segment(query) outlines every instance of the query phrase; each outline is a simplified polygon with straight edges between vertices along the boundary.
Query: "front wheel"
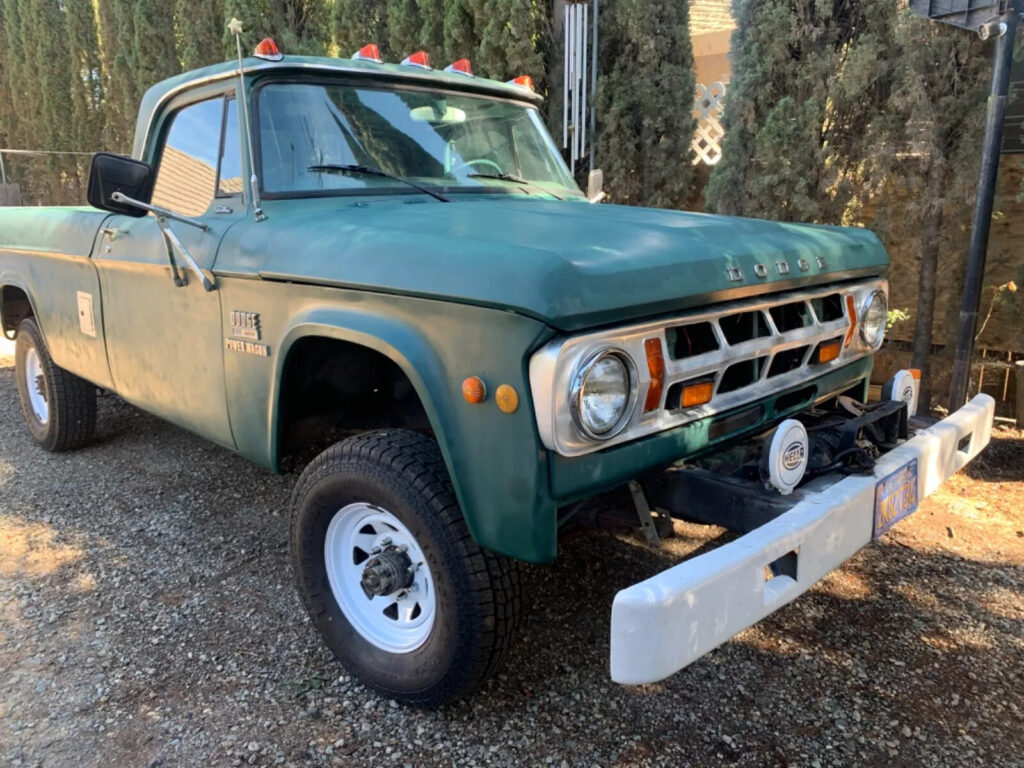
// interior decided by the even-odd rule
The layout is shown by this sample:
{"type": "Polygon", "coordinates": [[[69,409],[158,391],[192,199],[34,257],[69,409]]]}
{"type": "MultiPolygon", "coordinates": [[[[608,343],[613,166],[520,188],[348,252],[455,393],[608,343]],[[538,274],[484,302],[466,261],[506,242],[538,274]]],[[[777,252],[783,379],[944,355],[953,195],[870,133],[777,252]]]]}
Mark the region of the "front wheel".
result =
{"type": "Polygon", "coordinates": [[[17,385],[24,418],[32,436],[43,449],[54,452],[71,450],[85,445],[92,441],[95,432],[97,408],[95,386],[56,365],[50,356],[41,332],[33,317],[23,319],[19,325],[15,348],[15,361],[17,385]]]}
{"type": "Polygon", "coordinates": [[[479,548],[467,529],[436,442],[409,430],[374,431],[340,442],[317,457],[303,473],[294,492],[292,508],[292,553],[301,595],[315,625],[338,658],[362,683],[388,697],[413,705],[438,706],[467,695],[497,669],[518,625],[519,601],[518,563],[479,548]]]}

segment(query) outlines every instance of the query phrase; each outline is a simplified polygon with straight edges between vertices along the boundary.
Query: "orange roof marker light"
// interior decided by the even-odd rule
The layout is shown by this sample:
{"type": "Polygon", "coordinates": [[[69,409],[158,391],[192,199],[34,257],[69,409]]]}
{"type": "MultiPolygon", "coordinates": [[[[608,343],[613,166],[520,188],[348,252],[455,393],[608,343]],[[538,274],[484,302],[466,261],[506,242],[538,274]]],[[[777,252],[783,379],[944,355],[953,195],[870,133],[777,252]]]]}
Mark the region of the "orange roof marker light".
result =
{"type": "Polygon", "coordinates": [[[527,75],[522,75],[506,82],[509,85],[514,85],[528,89],[531,91],[535,90],[533,81],[531,76],[527,75]]]}
{"type": "Polygon", "coordinates": [[[472,71],[470,59],[466,58],[463,58],[452,63],[443,70],[446,72],[457,73],[472,77],[474,76],[472,71]]]}
{"type": "Polygon", "coordinates": [[[407,66],[413,66],[428,70],[433,68],[430,65],[429,56],[426,52],[421,50],[414,53],[409,56],[402,61],[401,64],[407,66]]]}
{"type": "Polygon", "coordinates": [[[364,46],[354,53],[351,57],[352,60],[370,61],[376,63],[383,63],[378,44],[371,43],[364,46]]]}
{"type": "Polygon", "coordinates": [[[267,37],[260,41],[254,49],[254,56],[258,58],[270,61],[280,61],[284,58],[273,38],[267,37]]]}

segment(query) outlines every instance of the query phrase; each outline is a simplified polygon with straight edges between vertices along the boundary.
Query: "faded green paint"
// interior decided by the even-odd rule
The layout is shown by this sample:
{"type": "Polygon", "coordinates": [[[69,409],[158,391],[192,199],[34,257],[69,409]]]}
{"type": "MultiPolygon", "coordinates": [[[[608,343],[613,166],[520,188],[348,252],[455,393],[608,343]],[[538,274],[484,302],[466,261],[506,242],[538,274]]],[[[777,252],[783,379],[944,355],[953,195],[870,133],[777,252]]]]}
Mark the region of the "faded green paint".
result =
{"type": "MultiPolygon", "coordinates": [[[[185,288],[174,287],[156,222],[82,209],[0,209],[0,286],[17,286],[28,294],[57,363],[159,415],[273,469],[278,467],[279,392],[292,345],[311,336],[343,340],[379,351],[400,366],[416,390],[434,429],[471,531],[483,546],[527,560],[547,561],[555,557],[558,505],[708,448],[706,421],[576,459],[553,456],[539,443],[527,373],[530,354],[559,333],[645,318],[750,295],[882,273],[889,262],[875,236],[863,230],[796,225],[500,194],[455,194],[451,205],[412,192],[265,201],[266,222],[253,221],[251,200],[234,197],[228,214],[207,211],[208,233],[172,222],[172,227],[199,263],[216,275],[216,291],[205,292],[193,275],[185,288]],[[492,393],[500,383],[513,385],[522,397],[514,414],[501,414],[492,399],[470,406],[460,396],[460,383],[468,375],[480,375],[492,393]],[[233,310],[259,313],[265,357],[225,349],[233,310]],[[97,338],[81,334],[76,297],[79,290],[93,296],[97,338]],[[768,265],[768,276],[756,277],[754,264],[768,265]],[[744,279],[732,280],[728,267],[739,267],[744,279]],[[790,274],[780,274],[778,260],[789,263],[790,274]]],[[[249,60],[248,90],[264,76],[332,68],[347,78],[422,83],[535,102],[520,89],[493,82],[386,65],[325,59],[288,58],[282,67],[249,60]]],[[[140,110],[135,155],[153,161],[167,115],[183,103],[237,88],[228,63],[167,80],[148,91],[140,110]]],[[[864,381],[872,364],[869,358],[818,379],[820,394],[864,381]]],[[[773,395],[760,429],[775,417],[773,395]]]]}

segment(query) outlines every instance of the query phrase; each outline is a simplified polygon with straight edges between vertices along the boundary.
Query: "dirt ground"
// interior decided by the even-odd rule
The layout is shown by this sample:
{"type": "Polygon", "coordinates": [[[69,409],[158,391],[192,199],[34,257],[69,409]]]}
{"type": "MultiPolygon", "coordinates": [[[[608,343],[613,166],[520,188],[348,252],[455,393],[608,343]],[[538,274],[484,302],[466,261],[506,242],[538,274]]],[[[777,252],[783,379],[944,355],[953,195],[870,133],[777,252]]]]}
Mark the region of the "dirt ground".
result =
{"type": "Polygon", "coordinates": [[[1001,429],[987,453],[923,504],[918,512],[791,604],[662,684],[623,688],[608,681],[608,625],[614,593],[712,542],[722,531],[677,522],[677,536],[663,552],[649,551],[634,536],[590,533],[566,539],[557,564],[527,571],[530,614],[505,672],[471,700],[438,712],[414,711],[377,698],[350,679],[320,643],[297,601],[288,562],[286,505],[294,476],[276,476],[108,396],[101,398],[99,442],[86,450],[58,456],[35,449],[23,426],[9,357],[0,346],[0,766],[557,766],[1024,766],[1024,433],[1001,429]]]}

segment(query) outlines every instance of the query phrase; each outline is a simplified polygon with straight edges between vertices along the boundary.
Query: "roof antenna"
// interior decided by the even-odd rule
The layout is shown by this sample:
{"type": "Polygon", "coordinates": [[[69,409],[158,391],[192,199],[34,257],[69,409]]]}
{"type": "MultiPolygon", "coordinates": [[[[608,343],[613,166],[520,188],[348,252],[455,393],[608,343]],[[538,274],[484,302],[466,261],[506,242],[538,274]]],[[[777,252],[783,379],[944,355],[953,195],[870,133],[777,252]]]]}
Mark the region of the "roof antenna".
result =
{"type": "Polygon", "coordinates": [[[241,36],[243,29],[242,22],[233,16],[227,25],[229,33],[235,35],[239,66],[239,77],[242,106],[242,112],[248,147],[251,175],[250,183],[254,209],[255,222],[261,222],[267,218],[262,209],[259,191],[259,184],[254,156],[254,143],[247,102],[246,85],[244,77],[243,59],[241,43],[241,36]]]}

